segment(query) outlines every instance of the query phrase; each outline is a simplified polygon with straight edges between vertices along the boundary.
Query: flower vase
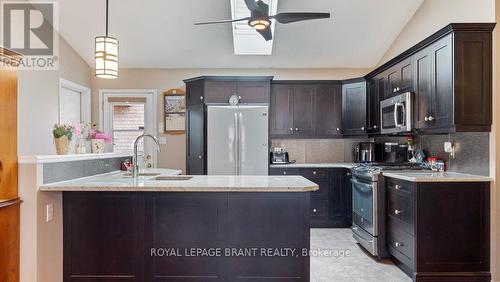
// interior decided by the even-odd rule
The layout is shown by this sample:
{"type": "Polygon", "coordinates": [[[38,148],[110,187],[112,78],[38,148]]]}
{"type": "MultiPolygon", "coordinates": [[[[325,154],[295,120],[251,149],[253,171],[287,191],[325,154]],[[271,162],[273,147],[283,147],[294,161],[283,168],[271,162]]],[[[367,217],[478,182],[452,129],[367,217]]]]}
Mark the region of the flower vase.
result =
{"type": "Polygon", "coordinates": [[[76,143],[76,154],[86,154],[87,152],[86,144],[85,140],[81,139],[79,139],[76,143]]]}
{"type": "Polygon", "coordinates": [[[56,153],[59,155],[64,155],[68,154],[69,148],[69,140],[67,136],[63,136],[59,138],[54,138],[54,140],[56,148],[56,153]]]}
{"type": "Polygon", "coordinates": [[[91,141],[92,153],[97,153],[99,154],[104,152],[105,144],[104,139],[92,139],[91,141]]]}

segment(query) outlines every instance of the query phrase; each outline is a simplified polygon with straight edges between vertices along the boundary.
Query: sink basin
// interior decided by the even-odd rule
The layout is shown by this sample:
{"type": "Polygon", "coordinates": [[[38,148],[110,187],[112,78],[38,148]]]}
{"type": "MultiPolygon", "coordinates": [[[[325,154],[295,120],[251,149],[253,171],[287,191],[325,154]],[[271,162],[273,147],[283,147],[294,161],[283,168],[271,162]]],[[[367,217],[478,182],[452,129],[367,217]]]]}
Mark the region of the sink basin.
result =
{"type": "Polygon", "coordinates": [[[189,180],[193,178],[192,176],[182,176],[179,175],[175,176],[158,176],[152,179],[162,181],[168,180],[172,181],[183,180],[189,180]]]}
{"type": "MultiPolygon", "coordinates": [[[[157,176],[161,174],[161,173],[145,172],[143,173],[138,173],[138,176],[157,176]]],[[[132,173],[124,173],[123,176],[130,177],[132,176],[132,173]]]]}

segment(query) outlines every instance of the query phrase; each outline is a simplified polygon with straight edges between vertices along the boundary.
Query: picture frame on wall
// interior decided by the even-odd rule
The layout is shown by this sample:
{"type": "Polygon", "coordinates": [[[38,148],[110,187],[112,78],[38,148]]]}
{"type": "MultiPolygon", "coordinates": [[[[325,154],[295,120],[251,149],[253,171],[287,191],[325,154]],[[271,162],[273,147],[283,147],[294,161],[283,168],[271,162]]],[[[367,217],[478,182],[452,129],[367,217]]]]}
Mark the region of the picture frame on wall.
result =
{"type": "Polygon", "coordinates": [[[185,94],[183,90],[179,89],[170,89],[164,93],[164,133],[167,134],[185,134],[186,116],[186,107],[185,94]]]}

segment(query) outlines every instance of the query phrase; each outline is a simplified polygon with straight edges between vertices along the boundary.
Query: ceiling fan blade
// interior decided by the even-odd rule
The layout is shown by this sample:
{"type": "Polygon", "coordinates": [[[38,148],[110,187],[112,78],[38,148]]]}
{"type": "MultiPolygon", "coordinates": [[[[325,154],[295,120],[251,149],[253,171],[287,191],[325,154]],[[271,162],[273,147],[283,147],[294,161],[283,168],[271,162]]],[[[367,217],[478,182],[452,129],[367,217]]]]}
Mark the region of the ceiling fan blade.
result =
{"type": "Polygon", "coordinates": [[[259,6],[255,0],[244,0],[245,3],[247,7],[250,11],[260,11],[260,7],[259,6]]]}
{"type": "Polygon", "coordinates": [[[263,36],[266,41],[268,41],[272,39],[272,32],[270,26],[269,27],[263,30],[255,30],[263,36]]]}
{"type": "Polygon", "coordinates": [[[251,17],[247,17],[245,18],[230,20],[222,20],[218,21],[202,22],[195,23],[194,25],[206,25],[210,24],[227,23],[236,22],[245,20],[249,20],[250,18],[251,17]]]}
{"type": "Polygon", "coordinates": [[[280,23],[284,24],[293,22],[310,20],[319,19],[330,18],[330,13],[321,13],[295,12],[292,12],[288,13],[279,13],[275,15],[270,17],[275,19],[280,23]]]}

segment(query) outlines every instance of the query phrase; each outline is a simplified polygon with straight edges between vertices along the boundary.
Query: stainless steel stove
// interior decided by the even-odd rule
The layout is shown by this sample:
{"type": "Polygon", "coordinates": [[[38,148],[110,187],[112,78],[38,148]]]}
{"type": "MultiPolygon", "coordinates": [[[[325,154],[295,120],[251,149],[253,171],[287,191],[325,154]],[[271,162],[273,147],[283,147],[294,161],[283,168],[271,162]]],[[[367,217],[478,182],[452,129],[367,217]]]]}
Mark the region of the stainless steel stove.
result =
{"type": "Polygon", "coordinates": [[[352,176],[351,180],[352,186],[353,209],[352,218],[353,218],[352,229],[354,239],[362,246],[374,256],[381,258],[388,257],[385,246],[385,192],[382,175],[384,171],[419,170],[425,169],[420,165],[413,163],[362,163],[355,166],[351,169],[352,176]]]}

